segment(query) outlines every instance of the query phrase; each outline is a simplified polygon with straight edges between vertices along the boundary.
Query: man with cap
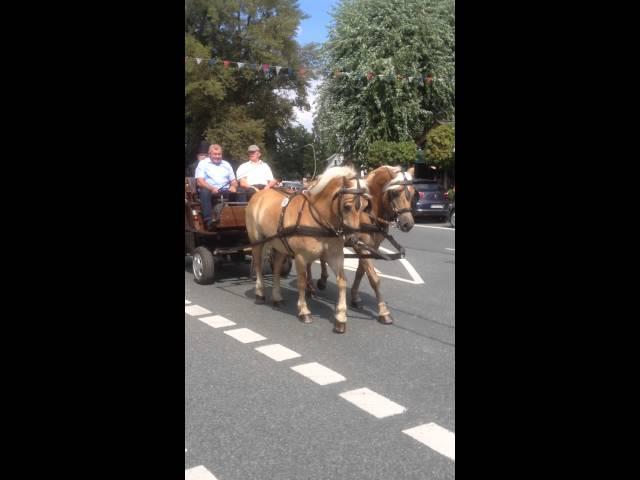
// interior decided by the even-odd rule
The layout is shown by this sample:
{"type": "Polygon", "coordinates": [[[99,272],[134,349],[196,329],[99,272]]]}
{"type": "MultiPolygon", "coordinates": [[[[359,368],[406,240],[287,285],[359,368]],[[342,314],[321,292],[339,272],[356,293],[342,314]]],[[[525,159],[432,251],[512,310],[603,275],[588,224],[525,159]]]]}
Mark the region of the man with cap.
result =
{"type": "Polygon", "coordinates": [[[278,183],[275,179],[269,166],[260,159],[261,153],[258,145],[250,145],[248,149],[249,160],[238,167],[237,172],[237,177],[241,188],[246,190],[249,198],[259,189],[270,189],[278,183]]]}
{"type": "Polygon", "coordinates": [[[219,208],[214,208],[214,205],[221,207],[220,198],[229,199],[229,192],[236,192],[237,182],[231,166],[228,162],[222,159],[222,147],[218,144],[214,144],[209,147],[209,158],[206,157],[198,163],[195,174],[201,205],[204,224],[208,230],[219,220],[219,208]]]}
{"type": "Polygon", "coordinates": [[[195,177],[195,172],[198,165],[200,161],[204,160],[208,155],[209,143],[206,141],[202,141],[199,145],[197,151],[197,160],[191,163],[187,169],[187,173],[186,176],[191,177],[195,177]]]}

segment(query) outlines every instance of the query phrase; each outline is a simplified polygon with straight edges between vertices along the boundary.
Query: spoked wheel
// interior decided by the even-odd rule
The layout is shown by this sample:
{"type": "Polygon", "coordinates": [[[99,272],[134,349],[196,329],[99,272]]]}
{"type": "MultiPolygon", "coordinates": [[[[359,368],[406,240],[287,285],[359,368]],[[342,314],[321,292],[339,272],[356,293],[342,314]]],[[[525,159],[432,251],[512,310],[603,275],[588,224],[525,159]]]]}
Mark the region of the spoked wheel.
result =
{"type": "Polygon", "coordinates": [[[204,247],[197,247],[193,253],[192,267],[194,275],[195,282],[202,285],[211,284],[215,282],[215,262],[214,257],[210,250],[204,247]]]}
{"type": "Polygon", "coordinates": [[[450,216],[450,223],[452,228],[455,228],[455,210],[453,210],[450,216]]]}

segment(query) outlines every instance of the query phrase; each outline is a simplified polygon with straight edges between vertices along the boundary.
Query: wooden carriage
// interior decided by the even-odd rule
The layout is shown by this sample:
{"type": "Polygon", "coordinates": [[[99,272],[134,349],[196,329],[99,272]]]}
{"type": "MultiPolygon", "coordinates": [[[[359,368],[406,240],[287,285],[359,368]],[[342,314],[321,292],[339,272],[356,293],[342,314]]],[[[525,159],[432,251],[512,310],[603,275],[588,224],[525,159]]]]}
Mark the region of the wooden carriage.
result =
{"type": "MultiPolygon", "coordinates": [[[[245,223],[245,211],[247,202],[225,201],[220,212],[219,222],[212,229],[207,230],[203,221],[200,202],[197,191],[196,181],[195,177],[185,177],[185,255],[191,255],[194,277],[195,281],[200,284],[211,284],[216,280],[218,272],[225,262],[242,262],[252,253],[245,223]]],[[[293,263],[289,261],[284,267],[283,274],[288,274],[293,263]]]]}

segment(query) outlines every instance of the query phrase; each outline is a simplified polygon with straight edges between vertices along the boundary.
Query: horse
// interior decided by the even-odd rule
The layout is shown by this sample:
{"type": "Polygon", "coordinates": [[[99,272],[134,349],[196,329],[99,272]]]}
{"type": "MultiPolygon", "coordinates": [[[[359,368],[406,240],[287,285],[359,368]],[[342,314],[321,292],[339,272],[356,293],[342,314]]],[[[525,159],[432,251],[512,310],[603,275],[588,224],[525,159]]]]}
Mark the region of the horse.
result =
{"type": "MultiPolygon", "coordinates": [[[[415,189],[411,186],[413,169],[403,173],[400,167],[381,166],[370,173],[365,180],[372,198],[371,212],[364,212],[360,217],[361,231],[357,239],[376,250],[383,241],[391,223],[395,221],[399,229],[404,232],[410,231],[415,224],[411,209],[412,198],[415,193],[415,189]]],[[[362,301],[359,294],[359,285],[365,272],[376,295],[378,306],[378,321],[383,324],[392,324],[393,320],[380,291],[380,279],[374,269],[372,260],[368,258],[360,258],[351,291],[351,305],[356,308],[362,308],[362,301]]],[[[324,290],[326,286],[326,280],[328,276],[326,265],[320,260],[322,272],[317,284],[319,289],[324,290]]],[[[313,292],[311,276],[311,264],[308,264],[307,273],[308,278],[307,291],[313,292]]]]}
{"type": "Polygon", "coordinates": [[[262,269],[263,249],[271,249],[273,254],[273,277],[272,298],[274,306],[281,306],[283,301],[280,289],[280,273],[283,262],[287,255],[294,257],[297,272],[298,300],[298,319],[307,325],[313,321],[305,299],[306,265],[318,259],[326,261],[336,275],[339,294],[334,317],[334,332],[343,334],[346,330],[346,291],[347,283],[344,271],[344,255],[345,235],[353,241],[360,224],[361,214],[369,202],[368,190],[365,183],[360,180],[352,167],[333,167],[326,170],[319,181],[306,190],[289,195],[272,189],[260,191],[254,194],[247,206],[245,215],[247,231],[252,247],[253,265],[256,271],[255,304],[265,304],[262,269]]]}

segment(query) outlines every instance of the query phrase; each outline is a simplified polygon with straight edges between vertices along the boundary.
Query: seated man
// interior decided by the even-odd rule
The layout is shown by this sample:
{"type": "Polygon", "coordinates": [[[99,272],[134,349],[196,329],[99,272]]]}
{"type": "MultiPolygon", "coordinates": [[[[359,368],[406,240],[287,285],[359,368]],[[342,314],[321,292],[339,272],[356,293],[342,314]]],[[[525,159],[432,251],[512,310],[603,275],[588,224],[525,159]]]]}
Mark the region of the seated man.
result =
{"type": "Polygon", "coordinates": [[[276,185],[277,183],[269,166],[260,159],[261,153],[258,145],[251,145],[248,149],[249,160],[238,167],[237,172],[237,177],[241,187],[247,191],[248,200],[259,189],[267,189],[276,185]]]}
{"type": "Polygon", "coordinates": [[[222,147],[217,144],[213,144],[209,149],[209,157],[200,161],[196,169],[195,175],[197,183],[205,227],[209,230],[219,219],[219,213],[213,207],[212,199],[217,205],[221,197],[228,198],[229,192],[235,192],[237,188],[237,182],[231,166],[228,162],[222,159],[222,147]]]}

